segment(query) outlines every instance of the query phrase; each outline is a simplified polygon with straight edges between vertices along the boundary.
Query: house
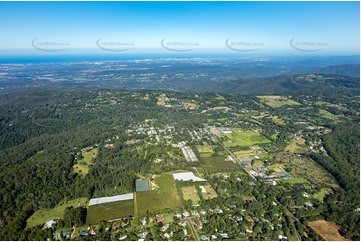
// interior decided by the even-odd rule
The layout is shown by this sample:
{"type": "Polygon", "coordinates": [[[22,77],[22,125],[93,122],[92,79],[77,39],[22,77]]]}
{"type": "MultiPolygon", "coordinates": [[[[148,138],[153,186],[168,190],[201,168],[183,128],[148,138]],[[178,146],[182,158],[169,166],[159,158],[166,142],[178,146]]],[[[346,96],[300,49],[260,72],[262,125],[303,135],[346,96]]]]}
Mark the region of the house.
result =
{"type": "Polygon", "coordinates": [[[254,223],[254,221],[251,217],[247,217],[245,218],[248,222],[253,223],[254,223]]]}
{"type": "Polygon", "coordinates": [[[189,212],[186,211],[181,214],[186,218],[190,216],[189,212]]]}
{"type": "Polygon", "coordinates": [[[219,235],[224,238],[228,238],[228,234],[226,233],[220,233],[219,235]]]}
{"type": "Polygon", "coordinates": [[[63,233],[63,237],[67,239],[70,238],[70,232],[68,231],[64,231],[63,233]]]}
{"type": "Polygon", "coordinates": [[[180,219],[182,215],[180,213],[176,213],[178,214],[175,214],[175,217],[179,219],[180,219]]]}
{"type": "Polygon", "coordinates": [[[200,229],[202,228],[202,223],[198,221],[197,221],[193,223],[195,224],[194,225],[200,229]]]}
{"type": "Polygon", "coordinates": [[[217,236],[213,234],[212,237],[211,235],[212,240],[216,240],[217,238],[217,236]]]}
{"type": "Polygon", "coordinates": [[[188,236],[186,235],[188,234],[186,229],[184,229],[183,228],[184,236],[188,236]]]}
{"type": "Polygon", "coordinates": [[[82,230],[80,233],[80,236],[88,236],[89,234],[86,230],[82,230]]]}
{"type": "Polygon", "coordinates": [[[253,231],[249,229],[246,229],[246,232],[249,233],[253,233],[253,231]]]}
{"type": "Polygon", "coordinates": [[[197,211],[193,211],[190,213],[194,216],[199,216],[199,213],[197,211]]]}
{"type": "Polygon", "coordinates": [[[93,229],[90,231],[90,235],[96,235],[95,231],[93,229]]]}
{"type": "Polygon", "coordinates": [[[158,217],[157,220],[158,224],[160,222],[162,222],[164,221],[164,217],[158,217]]]}
{"type": "Polygon", "coordinates": [[[169,228],[169,224],[165,224],[161,229],[162,232],[164,232],[169,228]]]}
{"type": "Polygon", "coordinates": [[[202,210],[200,212],[201,215],[206,215],[208,213],[206,211],[202,210]]]}
{"type": "Polygon", "coordinates": [[[57,221],[52,219],[50,220],[49,220],[45,223],[45,227],[48,228],[50,228],[57,223],[57,221]]]}
{"type": "Polygon", "coordinates": [[[287,239],[285,240],[289,239],[285,236],[281,235],[278,236],[279,240],[280,240],[287,239]]]}

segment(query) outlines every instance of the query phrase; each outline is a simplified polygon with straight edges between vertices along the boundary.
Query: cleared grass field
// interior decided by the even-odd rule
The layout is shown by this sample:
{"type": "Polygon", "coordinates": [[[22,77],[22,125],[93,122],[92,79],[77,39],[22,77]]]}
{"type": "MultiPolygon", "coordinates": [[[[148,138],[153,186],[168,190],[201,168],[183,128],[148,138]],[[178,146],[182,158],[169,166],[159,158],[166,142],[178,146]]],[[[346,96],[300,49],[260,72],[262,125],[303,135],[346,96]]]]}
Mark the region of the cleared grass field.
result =
{"type": "Polygon", "coordinates": [[[321,109],[319,111],[319,115],[324,118],[332,120],[336,120],[337,118],[338,117],[333,114],[325,110],[321,109]]]}
{"type": "Polygon", "coordinates": [[[313,221],[308,223],[309,226],[313,229],[314,229],[317,234],[318,234],[327,241],[346,241],[346,239],[340,235],[338,231],[341,228],[333,222],[331,222],[323,220],[316,220],[318,221],[313,221]]]}
{"type": "Polygon", "coordinates": [[[227,161],[226,162],[225,157],[214,157],[201,154],[201,160],[205,163],[202,163],[201,168],[208,172],[222,172],[239,170],[240,168],[239,166],[231,161],[227,161]]]}
{"type": "Polygon", "coordinates": [[[196,149],[197,149],[199,153],[213,153],[213,147],[209,145],[196,145],[196,149]]]}
{"type": "Polygon", "coordinates": [[[231,146],[237,146],[235,145],[242,146],[248,146],[248,147],[252,146],[256,144],[260,144],[272,142],[266,138],[259,133],[260,132],[255,132],[246,130],[238,129],[232,129],[233,132],[230,134],[225,134],[225,136],[232,142],[224,142],[224,145],[228,147],[231,146]]]}
{"type": "Polygon", "coordinates": [[[306,183],[307,181],[303,178],[290,178],[292,179],[284,180],[280,180],[280,182],[292,184],[290,185],[293,185],[297,183],[306,183]]]}
{"type": "Polygon", "coordinates": [[[291,173],[291,177],[303,178],[309,182],[315,184],[319,184],[317,185],[323,184],[327,186],[338,187],[337,183],[333,177],[319,165],[313,160],[306,157],[303,158],[296,155],[284,153],[280,153],[275,156],[275,159],[282,161],[282,164],[292,169],[291,173]]]}
{"type": "Polygon", "coordinates": [[[313,195],[313,198],[317,199],[318,201],[323,202],[324,197],[328,194],[330,190],[325,188],[322,188],[319,192],[313,195]]]}
{"type": "Polygon", "coordinates": [[[198,104],[197,104],[190,102],[183,102],[183,107],[190,110],[194,110],[198,109],[198,104]]]}
{"type": "Polygon", "coordinates": [[[278,108],[283,106],[286,105],[292,106],[297,105],[301,105],[301,104],[291,99],[281,96],[257,96],[260,100],[262,102],[265,104],[274,108],[278,108]]]}
{"type": "Polygon", "coordinates": [[[296,153],[306,153],[308,152],[307,148],[305,144],[305,139],[301,138],[297,140],[295,140],[295,139],[289,142],[289,144],[284,148],[285,152],[296,153]]]}
{"type": "Polygon", "coordinates": [[[78,199],[62,202],[57,205],[52,209],[48,210],[45,210],[41,209],[37,211],[31,216],[29,218],[27,221],[27,228],[33,227],[40,224],[44,224],[47,221],[53,219],[59,219],[63,218],[63,215],[66,208],[71,206],[75,207],[82,206],[86,206],[89,199],[85,198],[78,198],[78,199]]]}
{"type": "Polygon", "coordinates": [[[109,220],[123,218],[127,217],[130,215],[134,216],[134,201],[132,200],[124,200],[126,201],[121,201],[101,204],[89,206],[88,208],[87,223],[93,225],[98,224],[103,220],[109,220]]]}
{"type": "Polygon", "coordinates": [[[203,186],[206,191],[205,194],[203,191],[202,193],[202,197],[205,199],[212,199],[217,197],[218,196],[217,194],[212,187],[213,186],[211,186],[208,184],[209,185],[205,185],[203,186]]]}
{"type": "Polygon", "coordinates": [[[195,205],[199,203],[200,201],[200,199],[197,193],[197,191],[194,185],[192,186],[182,187],[181,189],[184,200],[191,200],[193,205],[195,205]]]}
{"type": "Polygon", "coordinates": [[[89,170],[89,164],[90,166],[98,153],[98,149],[96,148],[97,149],[93,149],[90,151],[82,151],[82,156],[84,157],[76,162],[78,163],[74,165],[73,168],[76,173],[84,175],[84,176],[88,174],[89,170]]]}
{"type": "Polygon", "coordinates": [[[139,216],[143,216],[147,214],[147,212],[161,211],[161,210],[182,208],[183,206],[181,201],[178,196],[174,180],[172,174],[165,173],[160,176],[155,178],[155,182],[159,187],[156,189],[149,192],[141,192],[137,193],[137,202],[138,212],[139,216]]]}

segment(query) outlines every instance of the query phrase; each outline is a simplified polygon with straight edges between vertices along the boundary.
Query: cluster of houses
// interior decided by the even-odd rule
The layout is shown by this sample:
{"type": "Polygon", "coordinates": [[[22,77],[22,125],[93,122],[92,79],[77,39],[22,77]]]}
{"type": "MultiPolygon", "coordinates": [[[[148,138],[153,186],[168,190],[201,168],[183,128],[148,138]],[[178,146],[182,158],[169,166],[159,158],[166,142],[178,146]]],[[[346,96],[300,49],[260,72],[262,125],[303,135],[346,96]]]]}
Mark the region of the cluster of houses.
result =
{"type": "Polygon", "coordinates": [[[184,145],[187,144],[183,141],[181,142],[180,142],[176,145],[175,146],[180,148],[181,149],[183,154],[185,158],[188,162],[194,162],[198,161],[198,159],[195,154],[193,150],[188,146],[184,145]]]}

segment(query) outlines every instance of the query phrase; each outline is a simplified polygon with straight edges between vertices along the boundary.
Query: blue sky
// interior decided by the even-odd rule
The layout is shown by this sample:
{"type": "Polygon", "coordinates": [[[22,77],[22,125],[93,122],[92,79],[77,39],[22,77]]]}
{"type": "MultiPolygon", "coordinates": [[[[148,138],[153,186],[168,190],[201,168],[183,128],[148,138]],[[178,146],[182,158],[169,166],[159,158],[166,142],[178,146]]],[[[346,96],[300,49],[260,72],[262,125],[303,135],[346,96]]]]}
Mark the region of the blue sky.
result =
{"type": "Polygon", "coordinates": [[[0,50],[22,50],[29,49],[34,51],[32,41],[36,38],[35,45],[39,46],[45,41],[66,44],[65,51],[83,50],[105,51],[96,46],[96,41],[101,39],[101,43],[106,44],[111,42],[124,45],[120,47],[112,45],[108,48],[117,50],[124,47],[130,52],[146,52],[169,51],[161,46],[161,40],[166,39],[167,46],[173,48],[172,43],[177,42],[182,42],[183,46],[176,45],[175,49],[190,49],[202,52],[233,52],[224,44],[227,39],[233,43],[243,43],[235,47],[242,49],[253,49],[254,45],[257,50],[267,52],[293,52],[298,51],[290,47],[290,41],[294,38],[294,43],[301,42],[309,43],[304,48],[316,48],[315,44],[322,44],[322,51],[329,53],[359,53],[360,34],[359,17],[359,2],[0,2],[0,50]]]}

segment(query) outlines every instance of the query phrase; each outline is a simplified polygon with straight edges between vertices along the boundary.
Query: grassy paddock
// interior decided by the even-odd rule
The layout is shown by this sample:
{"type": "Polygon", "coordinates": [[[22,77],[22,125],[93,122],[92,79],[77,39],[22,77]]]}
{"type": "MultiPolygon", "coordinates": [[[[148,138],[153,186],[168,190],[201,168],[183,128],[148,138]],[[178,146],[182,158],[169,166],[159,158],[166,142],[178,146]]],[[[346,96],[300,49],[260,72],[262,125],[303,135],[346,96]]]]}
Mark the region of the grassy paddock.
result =
{"type": "Polygon", "coordinates": [[[134,201],[132,200],[126,200],[124,201],[120,201],[89,206],[88,208],[87,223],[90,224],[94,225],[95,224],[99,224],[100,221],[105,220],[109,220],[123,218],[127,217],[134,214],[134,201]]]}
{"type": "Polygon", "coordinates": [[[63,218],[63,215],[66,208],[71,206],[75,207],[82,206],[87,206],[88,199],[86,198],[80,198],[72,200],[61,202],[52,209],[48,210],[45,210],[41,209],[37,211],[31,216],[29,218],[27,221],[27,228],[33,227],[40,224],[44,224],[47,221],[53,219],[59,219],[63,218]]]}
{"type": "Polygon", "coordinates": [[[97,149],[93,149],[90,151],[82,151],[82,156],[84,157],[76,162],[78,163],[73,166],[74,172],[79,173],[77,174],[87,175],[89,171],[89,167],[92,163],[93,161],[96,157],[98,153],[98,149],[96,148],[97,149]]]}
{"type": "Polygon", "coordinates": [[[166,173],[159,176],[155,178],[155,183],[160,187],[155,190],[148,192],[141,192],[137,193],[137,202],[138,212],[139,216],[143,216],[147,214],[147,212],[151,213],[152,212],[164,210],[169,209],[175,209],[183,207],[181,200],[178,196],[174,180],[171,174],[166,173]]]}
{"type": "Polygon", "coordinates": [[[184,187],[181,188],[182,192],[182,193],[184,200],[191,200],[193,205],[195,205],[199,203],[200,201],[200,199],[197,193],[197,191],[194,185],[190,186],[184,187]]]}
{"type": "Polygon", "coordinates": [[[316,220],[318,221],[313,221],[308,223],[309,226],[313,229],[314,229],[317,234],[318,234],[327,241],[345,241],[346,239],[340,235],[338,231],[341,228],[333,222],[331,222],[323,220],[316,220]]]}

